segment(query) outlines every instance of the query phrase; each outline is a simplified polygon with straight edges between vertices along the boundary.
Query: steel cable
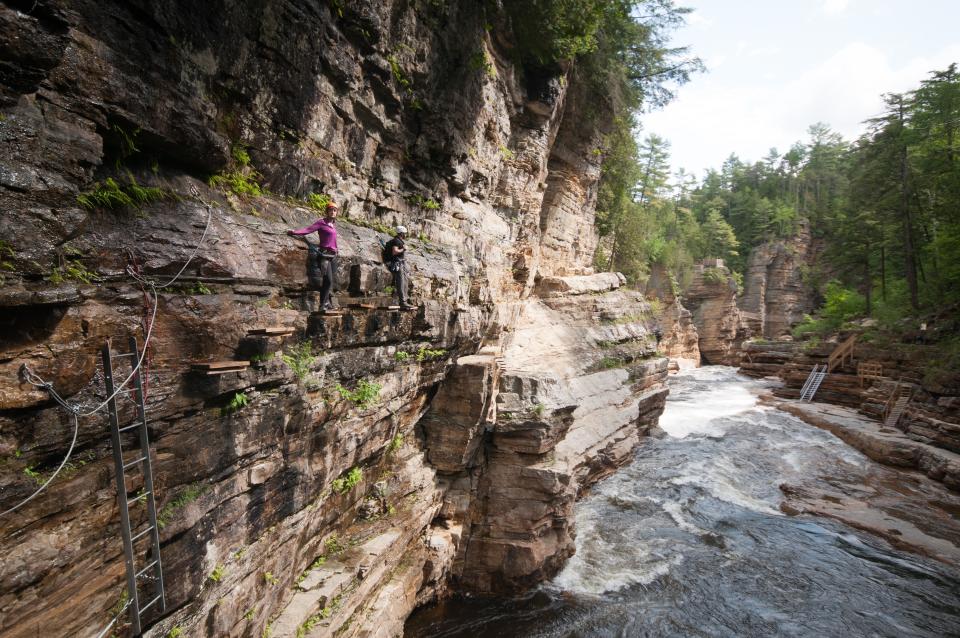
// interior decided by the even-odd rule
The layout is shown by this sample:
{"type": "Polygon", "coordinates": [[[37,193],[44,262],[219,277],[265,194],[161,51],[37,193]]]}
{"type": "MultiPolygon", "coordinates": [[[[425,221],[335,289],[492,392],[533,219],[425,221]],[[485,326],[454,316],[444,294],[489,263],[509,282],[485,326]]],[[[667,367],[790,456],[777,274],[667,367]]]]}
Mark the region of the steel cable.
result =
{"type": "MultiPolygon", "coordinates": [[[[24,376],[31,385],[45,389],[59,405],[72,414],[74,425],[74,429],[71,444],[63,460],[54,473],[35,491],[16,505],[0,513],[0,518],[15,511],[39,495],[56,477],[68,462],[76,443],[79,427],[79,417],[90,416],[103,409],[133,378],[141,366],[152,338],[158,307],[158,298],[157,287],[152,281],[128,268],[127,272],[142,285],[149,286],[153,299],[153,307],[143,346],[139,357],[126,379],[116,387],[113,393],[97,406],[84,412],[80,411],[79,406],[72,406],[54,390],[52,384],[35,373],[25,364],[20,368],[24,376]]],[[[196,255],[206,238],[212,218],[212,206],[201,198],[198,189],[194,186],[191,191],[195,198],[205,206],[207,213],[206,225],[200,239],[183,266],[173,278],[159,287],[163,288],[171,285],[181,276],[196,255]]]]}

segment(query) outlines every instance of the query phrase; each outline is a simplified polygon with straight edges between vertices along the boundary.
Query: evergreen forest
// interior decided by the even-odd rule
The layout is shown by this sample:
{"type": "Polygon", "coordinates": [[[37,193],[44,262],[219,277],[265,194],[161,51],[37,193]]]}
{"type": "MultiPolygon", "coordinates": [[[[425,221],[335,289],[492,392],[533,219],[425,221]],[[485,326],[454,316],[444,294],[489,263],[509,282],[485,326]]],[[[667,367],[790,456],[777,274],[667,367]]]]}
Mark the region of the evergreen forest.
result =
{"type": "Polygon", "coordinates": [[[622,271],[632,282],[643,282],[652,264],[664,264],[682,286],[689,282],[693,264],[703,258],[720,257],[740,283],[752,248],[806,231],[822,248],[822,259],[801,275],[823,303],[827,321],[820,326],[814,322],[800,329],[836,329],[842,320],[869,315],[888,325],[910,315],[919,321],[932,312],[955,307],[960,298],[960,172],[958,129],[960,125],[960,80],[955,63],[920,80],[916,89],[904,94],[884,94],[885,111],[865,123],[866,131],[858,140],[845,140],[824,122],[810,125],[807,139],[797,142],[784,152],[772,147],[766,156],[753,162],[731,154],[719,169],[710,169],[701,180],[681,169],[671,172],[669,142],[655,134],[639,135],[636,125],[613,136],[604,165],[597,221],[604,243],[597,257],[597,268],[622,271]]]}

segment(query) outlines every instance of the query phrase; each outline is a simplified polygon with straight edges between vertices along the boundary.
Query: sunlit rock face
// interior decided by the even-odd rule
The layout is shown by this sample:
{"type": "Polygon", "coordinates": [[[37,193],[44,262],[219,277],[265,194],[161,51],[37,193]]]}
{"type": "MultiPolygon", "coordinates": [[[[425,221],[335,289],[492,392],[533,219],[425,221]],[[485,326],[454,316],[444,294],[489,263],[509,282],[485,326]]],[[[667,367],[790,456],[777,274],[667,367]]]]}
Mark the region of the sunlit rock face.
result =
{"type": "MultiPolygon", "coordinates": [[[[485,592],[522,589],[555,572],[573,549],[572,503],[587,486],[624,462],[663,408],[667,360],[657,354],[652,307],[615,274],[593,274],[594,209],[604,117],[581,118],[588,98],[574,68],[536,77],[511,63],[509,33],[486,29],[479,3],[333,2],[210,6],[164,0],[120,3],[68,2],[8,3],[0,8],[5,65],[0,73],[0,158],[1,236],[9,249],[0,286],[0,510],[25,499],[61,462],[75,431],[69,414],[20,372],[24,364],[84,413],[105,399],[99,351],[108,338],[121,353],[128,337],[152,334],[144,371],[167,606],[145,614],[149,636],[263,635],[397,635],[410,609],[453,588],[485,592]],[[341,314],[320,314],[315,251],[285,231],[314,221],[306,196],[323,192],[341,203],[335,295],[341,314]],[[380,262],[383,230],[400,222],[410,228],[408,262],[416,311],[391,311],[392,279],[380,262]],[[137,186],[163,189],[140,205],[84,204],[110,176],[125,193],[137,186]],[[262,195],[209,185],[238,173],[267,189],[262,195]],[[192,363],[229,360],[251,362],[240,371],[208,376],[192,363]],[[131,273],[164,285],[154,297],[131,273]],[[290,328],[281,336],[251,334],[270,325],[290,328]]],[[[39,497],[0,521],[0,635],[26,637],[54,628],[62,635],[95,636],[122,611],[125,578],[107,417],[103,412],[80,416],[73,460],[39,497]]],[[[119,396],[120,425],[131,424],[135,407],[125,392],[119,396]]],[[[131,499],[141,491],[143,476],[131,470],[125,488],[131,499]]],[[[145,526],[144,512],[134,509],[134,530],[145,526]]],[[[130,633],[123,613],[115,632],[130,633]]]]}

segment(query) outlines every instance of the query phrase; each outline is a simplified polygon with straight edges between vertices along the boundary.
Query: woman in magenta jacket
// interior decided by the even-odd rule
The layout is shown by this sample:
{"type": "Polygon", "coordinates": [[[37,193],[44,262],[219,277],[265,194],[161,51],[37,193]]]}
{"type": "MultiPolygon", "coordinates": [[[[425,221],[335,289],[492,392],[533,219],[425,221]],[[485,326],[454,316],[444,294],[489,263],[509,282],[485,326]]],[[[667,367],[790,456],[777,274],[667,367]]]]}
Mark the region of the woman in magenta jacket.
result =
{"type": "Polygon", "coordinates": [[[316,231],[318,235],[318,263],[321,279],[320,293],[322,310],[328,310],[333,307],[329,297],[333,286],[335,267],[335,260],[338,253],[337,246],[337,231],[334,223],[339,211],[338,205],[331,200],[327,204],[323,218],[318,219],[312,224],[306,227],[294,230],[288,230],[286,234],[294,236],[304,236],[316,231]]]}

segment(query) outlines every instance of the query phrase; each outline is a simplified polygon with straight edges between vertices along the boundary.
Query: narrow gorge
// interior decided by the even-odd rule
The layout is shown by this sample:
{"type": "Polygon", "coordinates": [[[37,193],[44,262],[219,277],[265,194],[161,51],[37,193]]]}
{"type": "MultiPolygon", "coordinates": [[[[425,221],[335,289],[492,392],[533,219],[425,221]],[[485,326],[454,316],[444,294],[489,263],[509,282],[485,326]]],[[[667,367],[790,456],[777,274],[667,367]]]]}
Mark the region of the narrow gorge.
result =
{"type": "MultiPolygon", "coordinates": [[[[149,334],[143,374],[166,607],[144,612],[145,635],[397,635],[414,606],[450,592],[508,592],[528,587],[555,573],[572,552],[572,504],[590,485],[624,463],[663,408],[668,360],[657,355],[650,303],[615,274],[593,272],[593,217],[605,120],[574,68],[519,69],[512,60],[508,33],[478,3],[389,3],[263,2],[254,11],[225,3],[196,10],[184,3],[5,2],[0,10],[4,51],[0,167],[5,212],[0,223],[12,266],[0,289],[3,331],[0,359],[0,505],[6,510],[36,491],[71,449],[70,460],[44,491],[0,521],[3,549],[0,631],[4,636],[99,635],[129,631],[123,555],[107,415],[101,349],[109,339],[118,354],[149,334]],[[341,204],[339,264],[334,292],[341,314],[319,312],[312,249],[284,232],[312,221],[311,198],[321,193],[341,204]],[[416,311],[390,310],[390,275],[380,263],[380,241],[401,222],[411,228],[409,263],[416,311]]],[[[148,526],[133,431],[123,437],[133,532],[148,526]]],[[[125,389],[116,396],[120,427],[135,423],[135,398],[125,389]]],[[[145,558],[145,536],[134,547],[145,558]]]]}
{"type": "MultiPolygon", "coordinates": [[[[762,165],[712,172],[694,189],[647,181],[661,169],[641,171],[640,114],[663,105],[704,64],[668,37],[690,12],[667,1],[256,0],[249,2],[0,0],[0,597],[0,636],[209,638],[658,635],[829,635],[853,625],[869,600],[884,600],[892,610],[863,624],[874,632],[902,623],[922,635],[946,635],[959,614],[960,362],[951,347],[959,328],[951,305],[900,321],[892,338],[867,313],[833,314],[854,295],[836,282],[854,270],[826,229],[827,213],[805,209],[798,162],[762,176],[762,165]],[[797,210],[763,201],[758,222],[731,193],[739,178],[752,198],[773,174],[797,210]],[[405,235],[410,309],[386,263],[393,236],[405,235]],[[857,590],[857,577],[871,582],[848,606],[826,609],[795,592],[857,590]],[[338,205],[334,248],[291,232],[330,215],[338,205]],[[323,296],[325,259],[335,253],[331,309],[323,296]],[[887,584],[883,564],[903,567],[887,584]]],[[[816,197],[839,189],[817,173],[816,197]]],[[[890,297],[907,289],[891,279],[890,297]]]]}

